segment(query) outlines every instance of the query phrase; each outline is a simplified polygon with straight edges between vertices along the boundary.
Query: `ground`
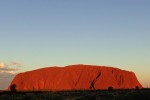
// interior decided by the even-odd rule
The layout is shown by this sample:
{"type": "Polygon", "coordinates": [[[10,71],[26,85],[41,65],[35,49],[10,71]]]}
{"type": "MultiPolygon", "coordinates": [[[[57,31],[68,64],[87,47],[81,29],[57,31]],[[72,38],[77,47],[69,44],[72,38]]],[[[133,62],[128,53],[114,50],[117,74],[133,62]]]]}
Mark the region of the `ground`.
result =
{"type": "Polygon", "coordinates": [[[0,94],[0,100],[150,100],[150,89],[144,89],[140,90],[96,90],[76,91],[78,90],[74,91],[23,91],[17,92],[1,91],[0,94]]]}

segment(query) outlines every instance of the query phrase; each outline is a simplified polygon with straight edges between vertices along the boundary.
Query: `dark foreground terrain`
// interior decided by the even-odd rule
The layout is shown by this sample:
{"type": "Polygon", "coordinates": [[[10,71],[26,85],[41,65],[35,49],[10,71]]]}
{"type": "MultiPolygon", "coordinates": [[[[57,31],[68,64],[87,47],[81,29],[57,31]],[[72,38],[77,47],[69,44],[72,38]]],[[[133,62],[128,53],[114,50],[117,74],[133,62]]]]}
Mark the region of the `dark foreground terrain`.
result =
{"type": "Polygon", "coordinates": [[[141,90],[97,90],[81,91],[59,91],[55,92],[49,91],[31,91],[17,92],[1,91],[0,94],[0,100],[150,100],[150,89],[143,89],[141,90]]]}

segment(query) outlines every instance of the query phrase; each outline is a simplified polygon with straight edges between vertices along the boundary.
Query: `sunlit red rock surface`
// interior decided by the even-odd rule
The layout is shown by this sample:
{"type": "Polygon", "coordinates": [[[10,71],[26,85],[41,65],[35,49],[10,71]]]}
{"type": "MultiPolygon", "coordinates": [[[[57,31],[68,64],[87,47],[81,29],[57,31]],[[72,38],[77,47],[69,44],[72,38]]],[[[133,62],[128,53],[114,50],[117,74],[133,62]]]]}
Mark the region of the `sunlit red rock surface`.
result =
{"type": "MultiPolygon", "coordinates": [[[[111,86],[115,89],[131,89],[136,87],[137,86],[140,88],[142,88],[142,86],[137,79],[134,73],[116,68],[103,66],[83,65],[69,65],[71,66],[61,67],[51,67],[39,69],[27,72],[21,73],[17,75],[16,76],[12,82],[10,86],[15,83],[17,87],[15,88],[18,90],[80,90],[99,89],[109,89],[107,88],[111,86]]],[[[9,86],[8,90],[10,88],[9,86]]]]}

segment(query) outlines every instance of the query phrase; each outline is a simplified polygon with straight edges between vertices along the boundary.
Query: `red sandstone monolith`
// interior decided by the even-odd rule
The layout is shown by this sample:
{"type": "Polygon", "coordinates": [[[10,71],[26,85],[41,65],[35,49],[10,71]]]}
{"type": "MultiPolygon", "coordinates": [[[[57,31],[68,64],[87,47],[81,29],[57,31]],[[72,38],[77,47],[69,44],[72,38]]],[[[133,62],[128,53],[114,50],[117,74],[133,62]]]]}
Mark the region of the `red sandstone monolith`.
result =
{"type": "Polygon", "coordinates": [[[109,87],[113,87],[113,89],[133,89],[137,87],[141,90],[142,86],[137,79],[134,73],[129,71],[122,70],[117,68],[103,66],[83,65],[69,65],[71,66],[61,67],[51,67],[39,69],[22,73],[18,74],[13,80],[9,87],[8,86],[8,90],[12,84],[16,84],[16,89],[19,90],[53,90],[51,91],[60,90],[87,90],[108,89],[109,87]]]}

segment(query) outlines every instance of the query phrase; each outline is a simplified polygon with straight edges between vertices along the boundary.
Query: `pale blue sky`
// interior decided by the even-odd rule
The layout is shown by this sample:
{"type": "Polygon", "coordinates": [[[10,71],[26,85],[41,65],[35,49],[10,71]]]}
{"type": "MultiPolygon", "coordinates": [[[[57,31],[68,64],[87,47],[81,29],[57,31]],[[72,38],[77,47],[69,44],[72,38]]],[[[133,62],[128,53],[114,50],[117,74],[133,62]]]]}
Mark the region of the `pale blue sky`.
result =
{"type": "MultiPolygon", "coordinates": [[[[23,66],[19,68],[19,72],[31,70],[43,67],[52,66],[63,66],[71,64],[86,64],[101,65],[112,66],[117,67],[122,69],[134,71],[140,81],[145,87],[150,86],[149,72],[150,68],[150,5],[150,0],[23,0],[4,0],[0,2],[0,63],[8,63],[14,61],[21,63],[23,66]]],[[[8,84],[8,78],[7,81],[8,84]]]]}

